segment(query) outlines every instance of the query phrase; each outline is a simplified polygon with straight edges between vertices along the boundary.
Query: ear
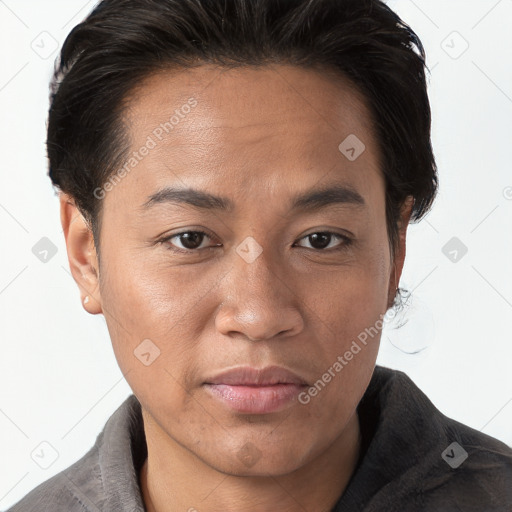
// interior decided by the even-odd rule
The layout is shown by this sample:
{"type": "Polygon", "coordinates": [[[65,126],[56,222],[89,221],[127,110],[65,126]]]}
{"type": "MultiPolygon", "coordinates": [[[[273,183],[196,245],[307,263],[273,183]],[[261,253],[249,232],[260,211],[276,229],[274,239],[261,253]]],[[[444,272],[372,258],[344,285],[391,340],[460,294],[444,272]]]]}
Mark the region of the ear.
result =
{"type": "Polygon", "coordinates": [[[74,199],[67,194],[60,192],[60,217],[66,243],[69,264],[72,275],[80,290],[82,304],[85,310],[92,314],[102,313],[99,283],[99,266],[93,236],[88,224],[76,206],[74,199]]]}
{"type": "Polygon", "coordinates": [[[414,202],[413,196],[408,196],[401,208],[399,223],[399,237],[398,246],[394,255],[394,259],[391,263],[391,270],[388,293],[388,308],[392,307],[404,265],[406,253],[406,234],[412,212],[412,209],[414,202]]]}

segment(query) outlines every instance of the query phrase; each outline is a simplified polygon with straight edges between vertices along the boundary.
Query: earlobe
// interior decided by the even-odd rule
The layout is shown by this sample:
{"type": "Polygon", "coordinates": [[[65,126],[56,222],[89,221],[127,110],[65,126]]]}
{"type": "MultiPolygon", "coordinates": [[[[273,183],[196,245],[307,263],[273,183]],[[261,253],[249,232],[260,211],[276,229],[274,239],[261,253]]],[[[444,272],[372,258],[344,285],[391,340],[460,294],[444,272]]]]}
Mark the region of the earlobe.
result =
{"type": "Polygon", "coordinates": [[[99,270],[97,256],[92,231],[81,213],[76,206],[74,199],[66,193],[60,193],[60,212],[61,222],[66,243],[69,264],[72,275],[80,290],[82,305],[91,314],[102,314],[101,299],[99,285],[99,270]]]}

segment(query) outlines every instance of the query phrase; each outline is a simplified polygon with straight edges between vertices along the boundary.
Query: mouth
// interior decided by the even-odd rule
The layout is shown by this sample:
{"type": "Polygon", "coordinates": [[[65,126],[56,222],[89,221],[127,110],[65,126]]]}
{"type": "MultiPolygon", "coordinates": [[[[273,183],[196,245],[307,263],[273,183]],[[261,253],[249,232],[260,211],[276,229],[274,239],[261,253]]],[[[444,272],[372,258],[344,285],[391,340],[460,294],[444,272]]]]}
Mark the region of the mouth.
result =
{"type": "Polygon", "coordinates": [[[279,411],[293,404],[296,400],[298,394],[308,386],[307,382],[295,373],[279,366],[272,366],[261,369],[257,369],[249,367],[238,367],[219,374],[207,380],[203,385],[213,398],[219,401],[230,409],[240,413],[251,414],[265,414],[279,411]]]}

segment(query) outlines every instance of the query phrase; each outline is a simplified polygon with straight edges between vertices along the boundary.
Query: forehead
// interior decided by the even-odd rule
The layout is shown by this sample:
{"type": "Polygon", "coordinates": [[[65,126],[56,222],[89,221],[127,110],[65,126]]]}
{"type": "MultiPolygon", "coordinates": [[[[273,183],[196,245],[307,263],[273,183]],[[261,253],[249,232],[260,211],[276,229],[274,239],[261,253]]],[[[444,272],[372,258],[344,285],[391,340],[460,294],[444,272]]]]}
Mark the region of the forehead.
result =
{"type": "Polygon", "coordinates": [[[177,113],[193,98],[199,103],[186,123],[181,123],[180,129],[206,130],[212,128],[236,129],[241,128],[266,128],[284,126],[291,121],[302,120],[309,122],[307,126],[301,126],[301,130],[323,128],[323,132],[344,130],[351,130],[362,135],[373,132],[373,123],[363,95],[350,80],[329,68],[308,69],[289,65],[247,66],[228,68],[210,65],[203,65],[192,69],[171,69],[153,74],[147,77],[133,90],[128,99],[128,124],[134,136],[140,131],[144,132],[170,118],[169,114],[177,113]]]}
{"type": "Polygon", "coordinates": [[[327,175],[331,183],[335,173],[353,184],[359,184],[363,189],[373,180],[380,180],[379,154],[371,117],[363,96],[346,78],[328,71],[306,69],[284,65],[257,67],[224,68],[206,65],[187,70],[167,70],[146,78],[130,95],[124,121],[131,143],[130,155],[138,153],[135,170],[115,192],[131,188],[132,199],[140,204],[157,190],[172,183],[200,188],[208,187],[245,196],[258,190],[267,194],[280,194],[283,189],[295,192],[316,184],[327,175]],[[346,140],[363,144],[364,152],[354,161],[340,150],[346,140]]]}

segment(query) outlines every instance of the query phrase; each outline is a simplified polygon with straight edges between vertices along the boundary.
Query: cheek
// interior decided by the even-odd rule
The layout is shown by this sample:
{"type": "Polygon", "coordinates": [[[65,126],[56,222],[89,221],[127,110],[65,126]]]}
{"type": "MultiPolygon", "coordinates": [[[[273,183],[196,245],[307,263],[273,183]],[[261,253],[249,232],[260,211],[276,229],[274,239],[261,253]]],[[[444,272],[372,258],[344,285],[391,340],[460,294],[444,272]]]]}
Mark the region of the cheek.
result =
{"type": "Polygon", "coordinates": [[[113,255],[101,280],[101,293],[104,310],[115,356],[126,379],[138,395],[149,393],[153,400],[162,395],[172,395],[175,407],[186,407],[187,394],[180,390],[188,388],[190,382],[197,380],[198,369],[195,354],[197,342],[208,319],[205,305],[212,287],[211,276],[203,273],[199,279],[197,272],[179,272],[139,256],[130,258],[118,250],[109,253],[105,250],[105,258],[113,255]]]}
{"type": "Polygon", "coordinates": [[[344,281],[343,286],[331,286],[329,296],[318,293],[317,300],[312,301],[315,305],[315,317],[322,320],[317,322],[317,343],[313,355],[317,362],[316,366],[318,371],[315,382],[304,397],[308,402],[308,413],[324,425],[331,425],[325,432],[334,434],[340,418],[356,408],[372,375],[379,349],[382,326],[382,318],[385,312],[387,287],[382,265],[375,261],[373,266],[368,266],[344,281]]]}
{"type": "MultiPolygon", "coordinates": [[[[344,376],[351,375],[346,383],[357,382],[359,371],[364,376],[367,369],[371,367],[377,356],[382,326],[382,318],[386,311],[388,287],[389,257],[385,243],[374,245],[375,249],[364,258],[359,258],[357,264],[338,271],[330,276],[307,280],[306,288],[311,292],[306,301],[309,307],[318,342],[315,348],[315,354],[322,362],[324,367],[321,372],[327,371],[341,356],[344,376]]],[[[343,379],[337,378],[334,390],[343,379]]]]}
{"type": "Polygon", "coordinates": [[[173,332],[178,331],[189,321],[192,314],[197,315],[201,310],[201,297],[207,294],[211,286],[209,277],[202,272],[200,278],[196,272],[171,267],[165,258],[146,257],[149,253],[141,249],[124,253],[113,247],[108,256],[112,255],[107,273],[102,281],[101,295],[105,307],[122,322],[126,334],[131,333],[138,336],[152,336],[159,339],[173,338],[173,332]]]}
{"type": "Polygon", "coordinates": [[[385,311],[387,299],[389,276],[389,251],[384,239],[377,242],[365,242],[364,246],[354,251],[347,264],[331,268],[321,272],[312,272],[304,275],[302,279],[304,286],[301,293],[310,308],[319,312],[328,325],[336,326],[341,322],[357,325],[364,322],[385,311]]]}

